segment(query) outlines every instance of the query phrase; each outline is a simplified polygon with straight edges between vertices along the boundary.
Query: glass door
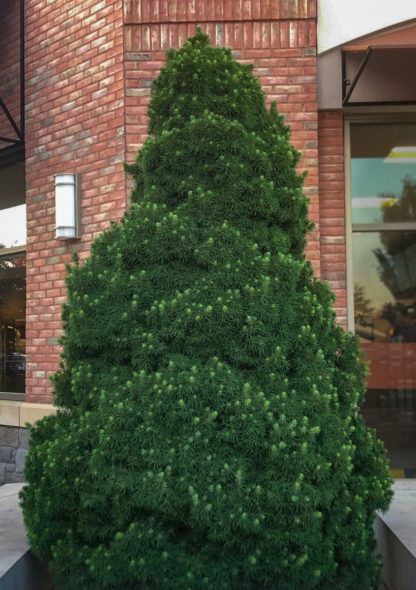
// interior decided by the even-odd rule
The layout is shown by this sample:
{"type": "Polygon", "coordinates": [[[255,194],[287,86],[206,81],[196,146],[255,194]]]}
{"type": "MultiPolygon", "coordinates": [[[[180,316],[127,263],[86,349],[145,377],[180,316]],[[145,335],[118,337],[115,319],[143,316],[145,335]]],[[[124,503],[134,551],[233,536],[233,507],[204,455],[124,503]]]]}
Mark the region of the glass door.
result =
{"type": "Polygon", "coordinates": [[[351,127],[351,162],[352,266],[354,297],[354,327],[370,365],[370,371],[367,396],[362,410],[367,422],[377,430],[387,447],[392,466],[398,476],[416,476],[416,123],[353,123],[351,127]]]}

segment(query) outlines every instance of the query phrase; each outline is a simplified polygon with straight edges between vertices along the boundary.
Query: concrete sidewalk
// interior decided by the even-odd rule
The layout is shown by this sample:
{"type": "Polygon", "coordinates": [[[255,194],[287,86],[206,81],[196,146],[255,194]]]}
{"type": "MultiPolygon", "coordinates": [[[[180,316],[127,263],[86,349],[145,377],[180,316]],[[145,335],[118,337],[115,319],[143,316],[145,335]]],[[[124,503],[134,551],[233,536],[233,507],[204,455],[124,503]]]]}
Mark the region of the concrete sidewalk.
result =
{"type": "Polygon", "coordinates": [[[0,487],[0,590],[52,590],[52,582],[49,575],[29,550],[18,497],[19,492],[24,484],[6,484],[0,487]]]}

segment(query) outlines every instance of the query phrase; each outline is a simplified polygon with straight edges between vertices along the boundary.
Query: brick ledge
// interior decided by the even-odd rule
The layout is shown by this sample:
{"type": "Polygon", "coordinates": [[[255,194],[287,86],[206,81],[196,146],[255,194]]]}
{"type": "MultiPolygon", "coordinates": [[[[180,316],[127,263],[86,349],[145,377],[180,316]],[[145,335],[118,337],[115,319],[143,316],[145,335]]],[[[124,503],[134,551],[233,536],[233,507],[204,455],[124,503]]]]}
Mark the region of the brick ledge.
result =
{"type": "Polygon", "coordinates": [[[56,409],[52,404],[31,403],[22,401],[0,400],[0,425],[6,426],[25,427],[28,423],[33,424],[40,419],[47,415],[55,413],[56,409]]]}

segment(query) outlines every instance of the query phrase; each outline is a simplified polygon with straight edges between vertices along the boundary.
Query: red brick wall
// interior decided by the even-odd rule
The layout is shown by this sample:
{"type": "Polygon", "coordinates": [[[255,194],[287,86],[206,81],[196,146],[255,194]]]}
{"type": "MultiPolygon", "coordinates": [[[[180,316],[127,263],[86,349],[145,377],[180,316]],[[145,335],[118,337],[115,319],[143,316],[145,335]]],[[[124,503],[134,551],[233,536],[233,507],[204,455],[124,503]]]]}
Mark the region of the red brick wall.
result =
{"type": "Polygon", "coordinates": [[[336,297],[335,307],[338,320],[342,325],[347,326],[346,262],[346,255],[345,196],[344,160],[343,116],[342,111],[320,111],[318,125],[319,133],[319,182],[320,204],[321,254],[321,274],[323,279],[327,280],[336,297]]]}
{"type": "Polygon", "coordinates": [[[65,263],[71,260],[72,250],[78,250],[82,259],[87,255],[92,238],[106,226],[110,219],[119,218],[126,206],[125,176],[122,163],[125,156],[124,114],[123,23],[122,0],[54,0],[26,0],[26,166],[28,231],[27,254],[27,351],[28,357],[26,391],[26,401],[47,402],[51,400],[50,376],[58,367],[61,305],[65,299],[65,263]],[[54,236],[54,173],[72,172],[81,174],[82,212],[82,240],[74,245],[58,242],[54,236]]]}
{"type": "Polygon", "coordinates": [[[318,152],[316,86],[316,0],[192,0],[128,0],[125,4],[125,38],[127,159],[131,162],[145,139],[147,128],[147,108],[149,100],[151,82],[157,75],[164,62],[166,48],[179,47],[190,35],[194,34],[197,24],[211,37],[212,42],[233,48],[239,61],[252,63],[266,94],[267,101],[276,100],[280,112],[285,114],[287,122],[291,125],[293,143],[302,153],[301,169],[308,169],[305,191],[310,198],[310,216],[317,226],[309,237],[308,254],[318,275],[320,271],[319,209],[318,202],[318,152]]]}
{"type": "Polygon", "coordinates": [[[261,19],[267,20],[316,18],[316,0],[175,0],[125,0],[124,10],[126,23],[179,22],[195,22],[223,20],[232,21],[255,21],[261,19]]]}
{"type": "MultiPolygon", "coordinates": [[[[0,96],[3,100],[18,126],[20,129],[20,31],[19,0],[3,0],[0,4],[0,96]]],[[[18,138],[2,109],[0,107],[0,136],[12,139],[18,139],[18,138]]],[[[0,149],[12,144],[0,141],[0,149]]]]}

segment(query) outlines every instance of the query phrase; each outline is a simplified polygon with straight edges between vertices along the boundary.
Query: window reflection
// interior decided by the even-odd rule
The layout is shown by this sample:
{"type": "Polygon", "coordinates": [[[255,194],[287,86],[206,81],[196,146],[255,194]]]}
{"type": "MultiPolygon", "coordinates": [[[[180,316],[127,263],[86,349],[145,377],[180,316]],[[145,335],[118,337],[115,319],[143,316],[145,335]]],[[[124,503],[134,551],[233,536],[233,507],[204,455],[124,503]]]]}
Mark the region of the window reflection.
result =
{"type": "Polygon", "coordinates": [[[352,224],[358,224],[404,222],[416,221],[416,124],[360,124],[352,126],[351,139],[351,181],[352,203],[352,224]]]}
{"type": "Polygon", "coordinates": [[[23,393],[25,388],[26,345],[25,322],[26,282],[25,253],[20,253],[0,257],[0,392],[23,393]]]}
{"type": "Polygon", "coordinates": [[[403,342],[416,342],[416,231],[406,232],[379,231],[381,232],[353,232],[354,299],[355,321],[355,330],[362,341],[403,342]]]}
{"type": "Polygon", "coordinates": [[[379,223],[416,221],[416,124],[357,124],[351,126],[351,182],[352,204],[352,223],[379,223]]]}
{"type": "Polygon", "coordinates": [[[415,164],[405,164],[386,167],[384,159],[370,158],[364,159],[355,159],[351,162],[353,178],[355,178],[355,182],[352,188],[352,223],[361,224],[393,222],[403,222],[416,221],[416,197],[415,164]],[[369,185],[370,177],[373,185],[371,189],[369,185]],[[385,181],[390,175],[390,182],[385,181]]]}
{"type": "Polygon", "coordinates": [[[16,206],[0,209],[0,248],[9,248],[24,245],[26,244],[26,205],[22,204],[16,206]]]}
{"type": "Polygon", "coordinates": [[[416,123],[358,123],[351,125],[352,251],[353,261],[355,333],[359,336],[363,352],[369,364],[368,390],[362,409],[366,422],[377,430],[378,435],[386,445],[395,477],[416,477],[416,216],[416,123]]]}

